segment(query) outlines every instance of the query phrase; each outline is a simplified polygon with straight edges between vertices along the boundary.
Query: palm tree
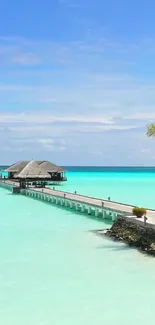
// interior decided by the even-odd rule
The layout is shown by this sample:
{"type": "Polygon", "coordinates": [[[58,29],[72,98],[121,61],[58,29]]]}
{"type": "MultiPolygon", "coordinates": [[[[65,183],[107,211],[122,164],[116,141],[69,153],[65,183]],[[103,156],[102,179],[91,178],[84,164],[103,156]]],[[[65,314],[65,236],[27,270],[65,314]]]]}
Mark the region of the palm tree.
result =
{"type": "Polygon", "coordinates": [[[153,123],[147,126],[147,136],[150,137],[155,137],[155,123],[153,123]]]}

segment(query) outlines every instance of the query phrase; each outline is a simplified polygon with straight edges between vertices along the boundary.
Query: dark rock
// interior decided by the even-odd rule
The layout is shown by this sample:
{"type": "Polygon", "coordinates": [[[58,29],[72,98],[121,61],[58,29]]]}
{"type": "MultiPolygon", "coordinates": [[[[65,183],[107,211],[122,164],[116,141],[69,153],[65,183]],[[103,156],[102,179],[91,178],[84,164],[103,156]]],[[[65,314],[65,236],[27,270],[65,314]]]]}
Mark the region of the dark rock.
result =
{"type": "Polygon", "coordinates": [[[147,227],[146,227],[142,224],[137,223],[124,217],[119,217],[114,223],[110,230],[107,231],[105,235],[109,237],[118,241],[123,241],[129,245],[132,246],[136,247],[150,254],[155,256],[155,229],[147,227]]]}

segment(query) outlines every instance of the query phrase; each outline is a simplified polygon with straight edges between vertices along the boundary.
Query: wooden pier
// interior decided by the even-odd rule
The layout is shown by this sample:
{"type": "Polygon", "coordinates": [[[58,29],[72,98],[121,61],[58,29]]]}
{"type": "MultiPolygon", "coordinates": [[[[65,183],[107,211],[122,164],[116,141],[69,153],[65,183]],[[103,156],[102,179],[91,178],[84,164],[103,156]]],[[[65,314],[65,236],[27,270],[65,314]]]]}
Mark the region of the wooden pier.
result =
{"type": "MultiPolygon", "coordinates": [[[[35,199],[41,200],[45,202],[49,202],[52,204],[62,207],[73,209],[82,213],[86,213],[90,215],[95,215],[96,218],[101,216],[105,219],[110,219],[113,221],[115,221],[119,215],[127,216],[132,217],[132,212],[133,206],[116,202],[101,199],[68,192],[61,191],[49,188],[48,187],[44,188],[37,188],[31,187],[24,189],[16,190],[19,189],[19,184],[8,180],[0,179],[0,186],[8,189],[12,191],[12,193],[20,193],[21,195],[25,195],[35,199]]],[[[147,215],[154,225],[155,223],[155,210],[147,209],[147,215]]]]}

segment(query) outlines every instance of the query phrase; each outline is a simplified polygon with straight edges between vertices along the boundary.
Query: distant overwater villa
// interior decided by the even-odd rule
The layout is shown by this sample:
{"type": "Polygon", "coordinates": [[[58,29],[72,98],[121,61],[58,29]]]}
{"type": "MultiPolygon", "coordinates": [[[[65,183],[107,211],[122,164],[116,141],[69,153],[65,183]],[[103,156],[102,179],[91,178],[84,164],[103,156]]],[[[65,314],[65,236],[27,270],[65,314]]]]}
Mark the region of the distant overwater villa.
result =
{"type": "Polygon", "coordinates": [[[3,171],[8,173],[8,180],[17,182],[19,183],[21,188],[28,187],[26,186],[32,185],[36,187],[40,186],[41,187],[46,187],[44,186],[50,183],[53,184],[58,185],[67,180],[66,174],[65,176],[66,170],[48,161],[37,161],[31,160],[33,161],[21,161],[16,163],[7,168],[3,171]]]}

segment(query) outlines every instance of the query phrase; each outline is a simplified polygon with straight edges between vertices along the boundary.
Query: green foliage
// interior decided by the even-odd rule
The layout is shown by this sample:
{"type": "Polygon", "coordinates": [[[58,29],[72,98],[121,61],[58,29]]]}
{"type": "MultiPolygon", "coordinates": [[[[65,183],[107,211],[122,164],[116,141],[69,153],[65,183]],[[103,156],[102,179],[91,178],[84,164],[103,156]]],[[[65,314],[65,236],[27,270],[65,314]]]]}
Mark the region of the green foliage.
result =
{"type": "Polygon", "coordinates": [[[138,207],[134,207],[132,213],[133,211],[133,215],[137,216],[137,218],[141,218],[142,216],[146,215],[147,212],[145,208],[141,207],[142,208],[138,207]]]}
{"type": "Polygon", "coordinates": [[[150,137],[155,137],[155,123],[153,123],[147,126],[147,136],[150,137]]]}

